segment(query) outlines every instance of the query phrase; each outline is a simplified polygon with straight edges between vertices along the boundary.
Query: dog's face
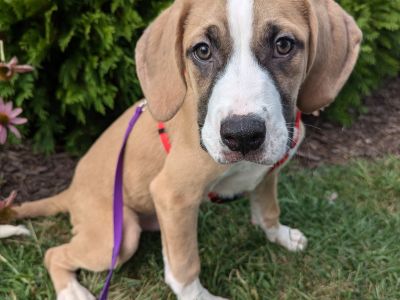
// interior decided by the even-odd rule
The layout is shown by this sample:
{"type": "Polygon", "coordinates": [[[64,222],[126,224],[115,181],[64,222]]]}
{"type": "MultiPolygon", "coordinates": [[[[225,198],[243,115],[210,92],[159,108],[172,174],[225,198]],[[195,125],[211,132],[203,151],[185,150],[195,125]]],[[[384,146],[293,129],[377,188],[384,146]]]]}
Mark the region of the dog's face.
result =
{"type": "Polygon", "coordinates": [[[293,128],[298,92],[306,72],[309,32],[307,19],[302,16],[303,5],[293,4],[292,13],[288,13],[287,6],[279,5],[281,1],[268,1],[258,0],[252,1],[231,0],[227,1],[215,1],[193,7],[186,20],[187,29],[183,38],[187,70],[198,99],[198,121],[202,145],[218,163],[232,163],[243,159],[264,164],[273,164],[281,158],[287,150],[293,128]],[[207,9],[207,19],[201,12],[207,9]]]}
{"type": "Polygon", "coordinates": [[[332,101],[348,77],[357,57],[361,35],[353,20],[331,0],[324,1],[298,0],[245,0],[209,0],[203,1],[177,0],[171,8],[159,18],[145,34],[138,47],[137,53],[138,73],[147,98],[161,98],[150,100],[150,109],[155,117],[162,120],[171,118],[181,104],[189,88],[197,101],[200,142],[204,149],[219,163],[231,163],[244,160],[270,165],[278,161],[285,153],[292,137],[296,106],[307,112],[320,108],[332,101]],[[156,85],[158,92],[152,86],[154,77],[167,82],[164,86],[156,85]],[[169,62],[155,63],[145,61],[154,59],[173,60],[172,66],[169,62]],[[162,56],[150,57],[160,52],[162,56]],[[152,49],[158,41],[158,48],[152,49]],[[157,101],[157,105],[152,105],[152,101],[157,101]]]}

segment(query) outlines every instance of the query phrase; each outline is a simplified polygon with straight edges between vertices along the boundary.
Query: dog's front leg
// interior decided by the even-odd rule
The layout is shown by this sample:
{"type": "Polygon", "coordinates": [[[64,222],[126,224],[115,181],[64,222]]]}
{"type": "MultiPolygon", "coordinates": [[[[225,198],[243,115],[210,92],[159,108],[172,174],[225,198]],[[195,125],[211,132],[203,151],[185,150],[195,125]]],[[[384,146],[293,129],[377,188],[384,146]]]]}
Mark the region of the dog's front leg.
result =
{"type": "Polygon", "coordinates": [[[162,236],[164,262],[165,264],[165,281],[172,289],[177,296],[178,300],[210,300],[223,299],[212,295],[202,286],[199,280],[200,266],[200,261],[198,252],[197,233],[197,226],[198,212],[201,201],[202,193],[202,184],[194,174],[186,174],[182,168],[180,172],[173,172],[164,170],[155,178],[150,187],[151,192],[156,208],[162,236]]]}
{"type": "Polygon", "coordinates": [[[274,173],[267,175],[251,195],[252,222],[262,228],[266,234],[267,238],[272,242],[279,244],[287,249],[291,251],[301,251],[305,249],[307,242],[307,240],[303,233],[297,229],[293,229],[287,226],[283,225],[279,222],[280,210],[277,195],[277,187],[278,175],[276,171],[274,173]]]}

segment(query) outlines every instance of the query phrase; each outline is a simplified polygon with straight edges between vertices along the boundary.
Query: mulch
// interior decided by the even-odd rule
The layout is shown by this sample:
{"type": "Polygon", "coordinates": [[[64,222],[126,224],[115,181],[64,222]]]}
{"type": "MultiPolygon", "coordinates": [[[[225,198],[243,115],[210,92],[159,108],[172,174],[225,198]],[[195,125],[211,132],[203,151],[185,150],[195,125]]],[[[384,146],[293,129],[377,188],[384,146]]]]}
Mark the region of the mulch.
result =
{"type": "MultiPolygon", "coordinates": [[[[400,77],[387,82],[381,90],[366,98],[367,113],[363,115],[350,128],[345,128],[337,124],[314,117],[306,117],[307,136],[298,152],[297,159],[303,167],[314,168],[324,164],[345,164],[349,159],[358,158],[374,159],[391,154],[400,156],[400,77]]],[[[17,202],[40,199],[58,193],[68,186],[73,175],[74,169],[78,160],[65,153],[58,153],[48,156],[33,153],[31,146],[27,143],[23,145],[0,147],[0,199],[5,198],[13,190],[18,190],[17,202]]]]}
{"type": "Polygon", "coordinates": [[[390,155],[395,155],[400,156],[400,77],[386,82],[384,86],[372,95],[366,98],[365,102],[368,112],[360,117],[351,127],[347,128],[331,122],[323,121],[322,119],[309,116],[304,118],[306,125],[307,134],[306,138],[298,152],[297,158],[304,167],[317,167],[323,164],[344,164],[351,159],[356,158],[374,159],[390,155]]]}
{"type": "Polygon", "coordinates": [[[5,198],[13,190],[19,191],[15,202],[35,200],[53,195],[65,189],[69,184],[72,178],[74,169],[78,160],[65,153],[59,153],[49,156],[33,153],[32,148],[29,144],[24,145],[8,146],[0,149],[0,199],[5,198]]]}

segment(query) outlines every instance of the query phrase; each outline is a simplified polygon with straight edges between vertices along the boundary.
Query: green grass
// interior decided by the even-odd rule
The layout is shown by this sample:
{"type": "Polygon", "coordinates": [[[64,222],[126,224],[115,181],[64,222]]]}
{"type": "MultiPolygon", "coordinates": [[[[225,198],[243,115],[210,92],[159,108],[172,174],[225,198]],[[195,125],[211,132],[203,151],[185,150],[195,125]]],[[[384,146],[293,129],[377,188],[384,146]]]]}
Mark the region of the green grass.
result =
{"type": "MultiPolygon", "coordinates": [[[[266,241],[263,232],[251,226],[248,205],[246,201],[223,206],[205,205],[201,212],[199,227],[200,251],[202,262],[201,280],[212,292],[233,299],[400,299],[400,159],[392,157],[375,162],[358,161],[346,166],[321,167],[315,170],[302,170],[293,164],[282,174],[279,189],[282,212],[282,222],[302,230],[309,239],[309,246],[304,253],[290,253],[282,248],[266,241]],[[333,193],[339,194],[335,201],[328,200],[333,193]]],[[[34,238],[17,238],[0,241],[0,299],[55,299],[51,283],[42,262],[43,254],[47,248],[68,240],[70,227],[67,218],[62,216],[25,222],[35,233],[34,238]]],[[[160,249],[160,236],[156,233],[142,235],[139,252],[115,274],[110,299],[175,299],[163,281],[163,267],[160,249]]],[[[78,277],[90,290],[99,293],[106,274],[81,272],[78,277]]]]}

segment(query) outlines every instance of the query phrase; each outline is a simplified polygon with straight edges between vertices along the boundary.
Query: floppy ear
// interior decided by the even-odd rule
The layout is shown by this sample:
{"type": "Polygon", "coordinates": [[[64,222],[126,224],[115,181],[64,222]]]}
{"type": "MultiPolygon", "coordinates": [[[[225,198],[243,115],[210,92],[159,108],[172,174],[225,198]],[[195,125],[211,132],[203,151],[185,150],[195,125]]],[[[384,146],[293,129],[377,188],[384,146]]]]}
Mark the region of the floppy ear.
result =
{"type": "Polygon", "coordinates": [[[303,112],[310,113],[326,106],[331,103],[340,91],[350,75],[357,60],[363,35],[352,17],[345,12],[339,5],[332,0],[309,0],[309,14],[311,35],[309,49],[308,74],[300,90],[297,104],[299,109],[303,112]]]}
{"type": "Polygon", "coordinates": [[[180,108],[186,95],[186,84],[184,78],[183,53],[182,44],[184,20],[188,10],[188,5],[186,0],[176,0],[172,6],[165,11],[147,28],[142,36],[139,40],[136,47],[136,64],[138,77],[140,81],[143,92],[148,102],[149,109],[155,119],[159,121],[166,121],[172,118],[180,108]]]}

